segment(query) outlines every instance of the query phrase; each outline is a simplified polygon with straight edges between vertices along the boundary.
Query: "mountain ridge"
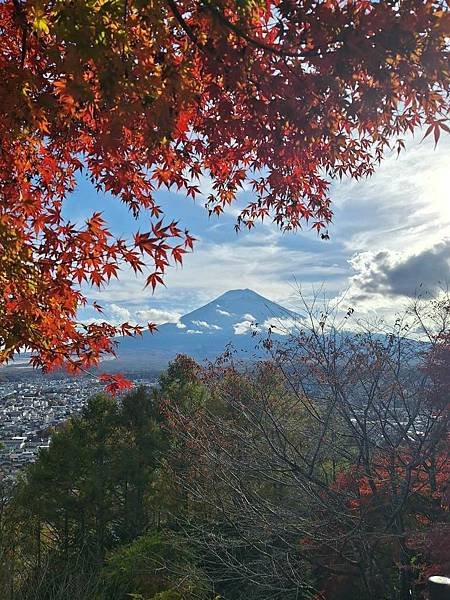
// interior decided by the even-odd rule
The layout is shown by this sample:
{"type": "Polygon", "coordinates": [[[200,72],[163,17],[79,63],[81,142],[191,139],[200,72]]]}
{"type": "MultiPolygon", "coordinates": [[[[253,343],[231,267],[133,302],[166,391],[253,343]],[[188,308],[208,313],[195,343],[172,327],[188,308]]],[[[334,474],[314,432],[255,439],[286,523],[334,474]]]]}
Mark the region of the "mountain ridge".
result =
{"type": "Polygon", "coordinates": [[[213,359],[223,352],[228,344],[232,344],[238,352],[248,353],[254,350],[260,336],[266,334],[270,326],[298,318],[297,314],[270,300],[248,288],[240,288],[227,291],[204,305],[183,315],[177,323],[165,323],[159,326],[156,333],[145,332],[142,337],[122,338],[118,343],[117,359],[103,364],[109,369],[118,368],[121,363],[126,363],[128,369],[131,363],[139,363],[142,369],[142,362],[166,364],[179,353],[185,353],[198,360],[213,359]]]}

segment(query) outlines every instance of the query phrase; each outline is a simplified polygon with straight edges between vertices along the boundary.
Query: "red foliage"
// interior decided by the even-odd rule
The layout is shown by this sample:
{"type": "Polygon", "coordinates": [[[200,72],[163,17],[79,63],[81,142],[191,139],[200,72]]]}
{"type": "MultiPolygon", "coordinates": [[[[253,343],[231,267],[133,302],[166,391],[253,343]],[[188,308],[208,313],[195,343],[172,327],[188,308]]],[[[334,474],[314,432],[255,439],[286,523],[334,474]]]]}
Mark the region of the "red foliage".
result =
{"type": "Polygon", "coordinates": [[[119,374],[101,374],[99,377],[100,381],[105,382],[105,390],[115,396],[117,393],[125,391],[133,387],[133,383],[125,378],[119,374]]]}

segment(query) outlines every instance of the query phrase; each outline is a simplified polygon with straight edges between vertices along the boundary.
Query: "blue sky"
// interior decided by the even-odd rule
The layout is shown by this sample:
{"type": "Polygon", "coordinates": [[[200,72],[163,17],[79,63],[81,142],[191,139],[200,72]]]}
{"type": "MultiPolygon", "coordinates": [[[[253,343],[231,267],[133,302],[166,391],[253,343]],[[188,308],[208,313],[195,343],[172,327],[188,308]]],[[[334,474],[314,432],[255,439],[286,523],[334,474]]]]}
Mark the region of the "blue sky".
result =
{"type": "MultiPolygon", "coordinates": [[[[324,241],[308,230],[283,235],[272,223],[259,224],[252,232],[234,233],[236,208],[230,208],[223,216],[209,218],[200,197],[195,203],[181,194],[162,191],[158,193],[158,200],[168,217],[178,219],[198,240],[193,254],[187,255],[182,268],[170,268],[166,278],[166,288],[158,288],[153,296],[143,281],[127,271],[121,273],[120,279],[102,290],[86,289],[88,299],[99,301],[105,309],[106,318],[112,322],[176,321],[179,316],[209,301],[229,289],[247,287],[294,310],[299,303],[295,287],[299,284],[306,295],[321,287],[329,298],[337,298],[346,293],[346,302],[354,307],[360,316],[393,314],[404,305],[422,283],[424,288],[435,291],[439,282],[450,283],[450,136],[442,138],[436,150],[431,141],[420,142],[421,136],[416,135],[399,158],[394,155],[387,157],[372,178],[356,182],[347,180],[332,183],[331,195],[334,205],[334,219],[329,229],[331,240],[324,241]]],[[[120,202],[106,194],[98,194],[87,181],[80,181],[77,190],[67,202],[66,217],[79,222],[95,211],[102,211],[114,233],[128,238],[137,228],[148,231],[148,217],[142,217],[138,223],[120,202]]],[[[251,192],[241,192],[239,205],[251,197],[251,192]]],[[[208,195],[209,182],[205,178],[200,187],[208,195]]],[[[95,315],[87,309],[80,317],[87,320],[95,315]]]]}

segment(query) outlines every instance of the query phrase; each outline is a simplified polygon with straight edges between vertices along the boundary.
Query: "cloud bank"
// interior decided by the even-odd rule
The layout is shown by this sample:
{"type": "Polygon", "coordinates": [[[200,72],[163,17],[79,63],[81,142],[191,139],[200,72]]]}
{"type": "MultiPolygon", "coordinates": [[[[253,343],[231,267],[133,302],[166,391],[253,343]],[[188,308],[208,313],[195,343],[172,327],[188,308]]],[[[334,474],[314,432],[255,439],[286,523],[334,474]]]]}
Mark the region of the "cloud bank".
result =
{"type": "Polygon", "coordinates": [[[377,252],[365,252],[354,255],[349,261],[352,267],[357,273],[350,278],[352,297],[358,300],[366,300],[375,294],[392,296],[416,297],[423,290],[433,295],[450,281],[450,237],[419,252],[410,254],[385,250],[377,252]]]}

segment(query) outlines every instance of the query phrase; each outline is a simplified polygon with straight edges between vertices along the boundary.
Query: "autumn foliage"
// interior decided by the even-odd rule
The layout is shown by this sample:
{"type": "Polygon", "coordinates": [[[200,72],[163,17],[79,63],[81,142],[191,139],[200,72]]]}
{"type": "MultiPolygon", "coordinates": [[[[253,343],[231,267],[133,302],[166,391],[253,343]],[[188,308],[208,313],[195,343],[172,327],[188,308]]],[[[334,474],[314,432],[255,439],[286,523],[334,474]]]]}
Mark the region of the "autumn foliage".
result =
{"type": "Polygon", "coordinates": [[[216,362],[201,366],[188,356],[178,355],[151,390],[142,387],[116,401],[102,394],[90,399],[82,412],[57,428],[48,449],[43,449],[14,485],[0,484],[0,586],[7,600],[80,600],[119,600],[126,597],[182,600],[351,600],[428,600],[427,577],[447,574],[450,567],[449,525],[450,489],[448,343],[450,296],[444,298],[414,307],[383,334],[362,330],[349,332],[332,311],[315,305],[285,340],[274,340],[264,361],[241,362],[230,347],[216,362]],[[410,340],[411,330],[418,334],[420,325],[431,335],[427,343],[410,340]]]}
{"type": "Polygon", "coordinates": [[[194,198],[199,194],[199,178],[211,177],[214,191],[206,200],[209,212],[220,214],[245,183],[253,189],[253,199],[238,217],[237,225],[251,228],[258,219],[271,218],[284,230],[307,224],[323,234],[332,217],[328,190],[330,177],[346,175],[357,178],[370,175],[388,148],[403,149],[405,134],[420,126],[437,141],[442,130],[448,131],[449,52],[450,13],[445,1],[291,0],[241,1],[143,0],[6,0],[0,4],[0,357],[3,363],[25,346],[34,352],[33,364],[47,369],[65,366],[75,371],[97,363],[102,354],[114,351],[113,335],[138,333],[141,329],[129,325],[79,324],[76,311],[86,303],[86,284],[101,287],[125,268],[142,274],[151,288],[163,283],[165,270],[193,248],[193,237],[176,223],[164,217],[154,194],[159,187],[175,188],[194,198]],[[134,215],[148,214],[149,228],[128,240],[114,237],[100,214],[94,214],[81,226],[64,218],[64,200],[74,190],[82,173],[99,191],[108,192],[127,205],[134,215]]]}
{"type": "Polygon", "coordinates": [[[171,404],[173,425],[180,438],[175,472],[190,495],[192,505],[211,519],[192,533],[199,545],[218,557],[220,577],[225,566],[250,598],[253,588],[275,599],[280,588],[287,597],[319,600],[345,600],[355,598],[405,600],[426,598],[426,581],[430,575],[446,575],[450,566],[449,527],[450,494],[449,379],[449,352],[448,337],[450,297],[444,294],[441,300],[415,305],[383,334],[364,329],[349,333],[333,309],[308,307],[285,341],[266,344],[272,359],[243,365],[230,353],[198,375],[209,393],[198,410],[187,410],[177,400],[171,404]],[[190,465],[177,467],[189,455],[190,465]],[[423,341],[411,340],[411,330],[423,341]]]}

